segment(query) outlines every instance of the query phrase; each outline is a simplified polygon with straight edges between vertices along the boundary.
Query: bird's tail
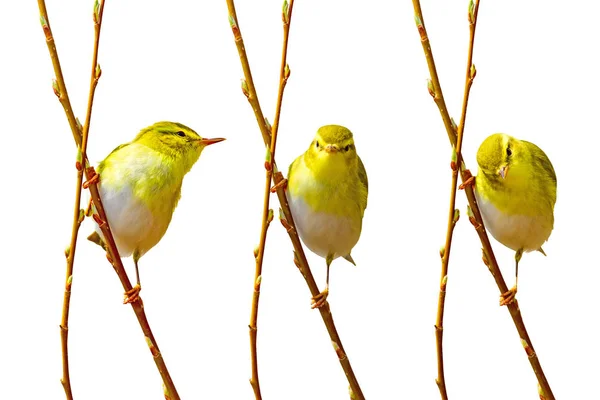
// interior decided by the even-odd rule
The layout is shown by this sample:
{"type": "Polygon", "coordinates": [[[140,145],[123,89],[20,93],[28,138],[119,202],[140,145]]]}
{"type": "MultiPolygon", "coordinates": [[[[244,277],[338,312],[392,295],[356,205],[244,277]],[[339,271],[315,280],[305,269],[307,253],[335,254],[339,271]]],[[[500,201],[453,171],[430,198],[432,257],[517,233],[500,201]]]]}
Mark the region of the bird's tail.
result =
{"type": "Polygon", "coordinates": [[[349,254],[343,257],[343,258],[347,260],[347,261],[351,263],[355,266],[356,266],[356,264],[351,255],[352,254],[349,254]]]}
{"type": "Polygon", "coordinates": [[[87,237],[88,240],[98,245],[104,249],[106,252],[107,250],[106,245],[101,237],[98,233],[94,231],[94,232],[87,237]]]}

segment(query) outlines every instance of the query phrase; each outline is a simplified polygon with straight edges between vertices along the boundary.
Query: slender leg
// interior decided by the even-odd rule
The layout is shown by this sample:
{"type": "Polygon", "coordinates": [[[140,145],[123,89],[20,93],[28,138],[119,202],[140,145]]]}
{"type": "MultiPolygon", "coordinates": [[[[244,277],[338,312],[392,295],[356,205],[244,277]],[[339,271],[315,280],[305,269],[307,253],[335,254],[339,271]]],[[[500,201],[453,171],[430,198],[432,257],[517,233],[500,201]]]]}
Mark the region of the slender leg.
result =
{"type": "Polygon", "coordinates": [[[312,298],[311,305],[311,309],[319,308],[325,305],[329,292],[329,275],[331,262],[333,261],[333,254],[329,254],[326,259],[327,270],[326,275],[326,282],[325,289],[318,295],[312,298]]]}
{"type": "Polygon", "coordinates": [[[134,251],[133,258],[135,267],[136,277],[136,285],[130,290],[125,293],[125,297],[124,304],[135,302],[139,299],[139,294],[141,290],[140,278],[139,274],[138,263],[140,256],[138,251],[134,251]]]}
{"type": "Polygon", "coordinates": [[[515,257],[516,266],[515,285],[510,290],[500,296],[500,305],[502,306],[510,304],[515,300],[517,291],[518,279],[518,272],[519,262],[521,259],[523,253],[523,249],[520,249],[516,252],[515,257]]]}

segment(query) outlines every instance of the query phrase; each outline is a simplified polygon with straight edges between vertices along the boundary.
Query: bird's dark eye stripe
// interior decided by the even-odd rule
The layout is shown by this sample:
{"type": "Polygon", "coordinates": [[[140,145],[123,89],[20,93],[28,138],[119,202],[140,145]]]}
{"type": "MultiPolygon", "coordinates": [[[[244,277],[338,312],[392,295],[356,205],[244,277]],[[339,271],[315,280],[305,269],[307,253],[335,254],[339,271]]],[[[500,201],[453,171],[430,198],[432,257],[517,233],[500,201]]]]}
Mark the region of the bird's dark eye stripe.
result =
{"type": "Polygon", "coordinates": [[[507,147],[506,152],[507,156],[511,156],[512,154],[512,149],[511,151],[510,147],[507,147]]]}
{"type": "Polygon", "coordinates": [[[315,145],[318,149],[319,145],[319,143],[316,139],[315,141],[315,145]]]}
{"type": "Polygon", "coordinates": [[[178,131],[176,134],[179,136],[184,137],[186,136],[184,132],[182,131],[178,131]]]}

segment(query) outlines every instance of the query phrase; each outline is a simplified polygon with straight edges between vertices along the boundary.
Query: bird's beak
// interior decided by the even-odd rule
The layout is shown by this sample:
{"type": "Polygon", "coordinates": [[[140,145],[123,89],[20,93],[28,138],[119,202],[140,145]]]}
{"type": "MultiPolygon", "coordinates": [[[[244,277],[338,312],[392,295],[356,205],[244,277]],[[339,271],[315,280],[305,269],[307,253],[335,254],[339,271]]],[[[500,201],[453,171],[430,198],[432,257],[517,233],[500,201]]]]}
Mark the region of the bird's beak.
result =
{"type": "Polygon", "coordinates": [[[225,138],[203,138],[199,140],[199,143],[203,145],[204,146],[206,146],[220,142],[225,140],[225,138]]]}
{"type": "Polygon", "coordinates": [[[339,149],[337,145],[333,144],[327,144],[329,145],[325,146],[325,151],[328,153],[335,153],[339,151],[339,149]]]}
{"type": "Polygon", "coordinates": [[[505,179],[508,173],[508,169],[509,169],[508,165],[505,165],[501,167],[498,172],[500,176],[504,179],[505,179]]]}

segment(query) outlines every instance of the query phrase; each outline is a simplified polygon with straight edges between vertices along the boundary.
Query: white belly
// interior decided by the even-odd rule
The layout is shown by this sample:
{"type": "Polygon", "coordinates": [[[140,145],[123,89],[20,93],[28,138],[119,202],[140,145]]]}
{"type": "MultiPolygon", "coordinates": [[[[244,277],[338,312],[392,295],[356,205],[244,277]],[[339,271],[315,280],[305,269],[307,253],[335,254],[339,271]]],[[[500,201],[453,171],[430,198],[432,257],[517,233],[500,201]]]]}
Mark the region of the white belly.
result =
{"type": "MultiPolygon", "coordinates": [[[[132,187],[127,185],[118,190],[107,190],[100,185],[100,193],[103,204],[120,256],[125,257],[129,256],[137,249],[140,257],[151,248],[157,244],[167,230],[169,222],[161,224],[155,219],[149,209],[133,196],[132,187]]],[[[102,233],[96,224],[95,231],[102,236],[102,233]]]]}
{"type": "Polygon", "coordinates": [[[484,199],[475,191],[476,198],[481,211],[485,226],[495,239],[509,248],[516,251],[522,248],[527,252],[538,250],[549,237],[551,233],[553,223],[551,218],[539,216],[513,215],[508,215],[500,211],[490,202],[484,199]]]}
{"type": "Polygon", "coordinates": [[[324,258],[331,254],[336,258],[348,255],[359,240],[361,229],[361,221],[354,221],[350,218],[327,214],[320,212],[316,212],[299,197],[291,196],[288,191],[288,200],[299,235],[306,246],[314,253],[324,258]]]}

